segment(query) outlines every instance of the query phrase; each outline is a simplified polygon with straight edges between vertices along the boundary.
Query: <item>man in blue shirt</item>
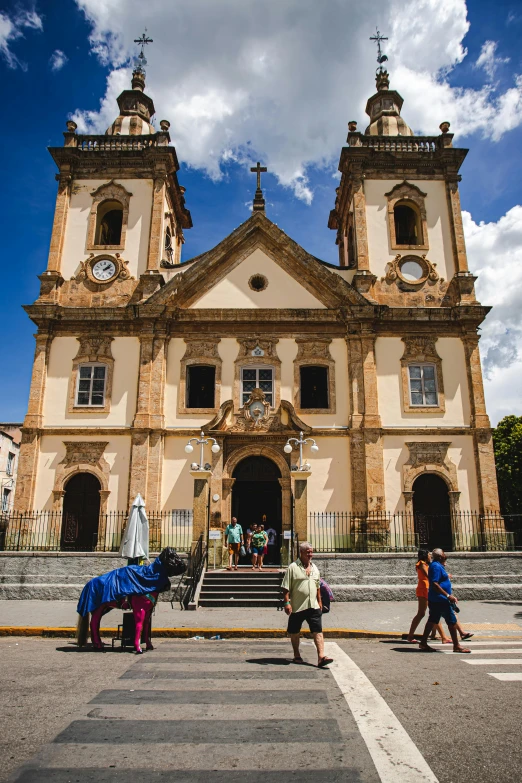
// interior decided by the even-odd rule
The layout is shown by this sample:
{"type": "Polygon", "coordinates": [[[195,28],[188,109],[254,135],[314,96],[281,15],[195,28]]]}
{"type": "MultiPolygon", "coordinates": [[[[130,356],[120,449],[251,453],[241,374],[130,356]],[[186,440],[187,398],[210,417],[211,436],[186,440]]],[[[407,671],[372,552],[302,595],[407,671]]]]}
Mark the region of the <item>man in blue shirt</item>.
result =
{"type": "Polygon", "coordinates": [[[443,617],[446,622],[454,645],[454,652],[468,653],[472,651],[461,646],[457,635],[457,618],[453,607],[457,604],[457,598],[452,593],[452,588],[450,577],[444,568],[447,558],[445,552],[439,548],[432,550],[432,561],[428,570],[429,587],[428,596],[429,617],[424,630],[419,646],[420,650],[432,652],[436,651],[427,644],[429,634],[443,617]]]}

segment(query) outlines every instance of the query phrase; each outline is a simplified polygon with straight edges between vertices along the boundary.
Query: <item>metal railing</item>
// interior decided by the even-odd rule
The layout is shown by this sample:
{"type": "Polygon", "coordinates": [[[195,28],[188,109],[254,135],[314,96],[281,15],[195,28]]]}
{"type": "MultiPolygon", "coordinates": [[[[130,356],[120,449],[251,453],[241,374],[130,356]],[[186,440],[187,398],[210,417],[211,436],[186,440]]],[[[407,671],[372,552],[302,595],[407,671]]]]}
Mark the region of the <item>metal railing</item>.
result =
{"type": "Polygon", "coordinates": [[[309,514],[308,533],[309,539],[316,552],[413,552],[420,548],[440,547],[448,551],[522,551],[522,514],[512,515],[503,515],[492,513],[481,514],[469,511],[443,515],[377,512],[366,515],[359,515],[348,512],[313,512],[309,514]]]}
{"type": "MultiPolygon", "coordinates": [[[[122,536],[129,517],[129,511],[117,511],[99,515],[98,520],[87,519],[87,515],[77,515],[60,511],[35,511],[33,512],[16,512],[6,515],[0,515],[0,550],[11,551],[77,551],[118,552],[122,536]]],[[[175,509],[170,511],[154,512],[147,512],[149,523],[149,547],[151,552],[161,551],[165,546],[170,546],[181,552],[190,552],[192,539],[193,514],[192,509],[175,509]]]]}

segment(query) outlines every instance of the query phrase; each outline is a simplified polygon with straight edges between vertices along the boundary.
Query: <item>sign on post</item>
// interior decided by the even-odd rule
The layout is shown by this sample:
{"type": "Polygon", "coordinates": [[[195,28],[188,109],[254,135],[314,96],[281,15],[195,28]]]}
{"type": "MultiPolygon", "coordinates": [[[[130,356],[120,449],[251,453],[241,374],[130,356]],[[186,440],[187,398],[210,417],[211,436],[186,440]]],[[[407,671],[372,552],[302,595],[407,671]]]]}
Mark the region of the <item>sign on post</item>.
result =
{"type": "Polygon", "coordinates": [[[222,535],[222,531],[220,530],[210,530],[209,533],[209,540],[220,540],[222,535]]]}

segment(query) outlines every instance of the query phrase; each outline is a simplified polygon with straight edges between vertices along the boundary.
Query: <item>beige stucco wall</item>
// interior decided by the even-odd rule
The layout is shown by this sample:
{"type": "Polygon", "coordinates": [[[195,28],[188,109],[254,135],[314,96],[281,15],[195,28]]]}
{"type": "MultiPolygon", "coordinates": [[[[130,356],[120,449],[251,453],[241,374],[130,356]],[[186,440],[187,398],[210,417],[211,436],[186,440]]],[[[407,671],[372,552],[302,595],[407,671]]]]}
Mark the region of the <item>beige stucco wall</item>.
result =
{"type": "Polygon", "coordinates": [[[308,508],[309,512],[340,511],[349,511],[351,506],[350,456],[349,451],[349,439],[345,437],[321,437],[316,440],[320,451],[315,455],[308,451],[304,452],[312,468],[312,473],[308,480],[307,494],[308,508]]]}
{"type": "Polygon", "coordinates": [[[478,491],[477,487],[473,443],[472,437],[464,435],[446,435],[442,434],[437,436],[420,434],[415,436],[391,435],[384,436],[383,441],[385,480],[385,490],[386,510],[391,512],[404,510],[403,483],[403,475],[402,468],[409,458],[409,450],[405,442],[451,442],[448,452],[449,459],[457,466],[458,489],[461,493],[460,498],[460,510],[478,510],[478,491]]]}
{"type": "MultiPolygon", "coordinates": [[[[128,269],[132,276],[138,278],[140,274],[146,270],[149,238],[152,200],[152,180],[127,179],[117,180],[113,180],[131,193],[125,249],[119,252],[128,263],[128,269]]],[[[77,274],[80,268],[80,262],[85,260],[92,252],[105,252],[87,250],[87,242],[88,224],[92,201],[91,193],[103,184],[107,184],[109,180],[90,180],[80,179],[73,182],[64,241],[62,260],[62,274],[65,279],[69,279],[77,274]]]]}
{"type": "Polygon", "coordinates": [[[190,474],[190,463],[193,458],[184,451],[187,441],[186,437],[166,436],[164,443],[163,477],[161,501],[163,510],[180,509],[191,509],[193,505],[194,480],[190,474]]]}
{"type": "MultiPolygon", "coordinates": [[[[430,261],[436,264],[439,275],[446,280],[453,278],[454,266],[448,207],[444,181],[431,181],[408,179],[408,183],[415,185],[423,192],[427,194],[425,200],[428,230],[429,250],[418,250],[420,255],[425,253],[430,261]]],[[[387,265],[399,251],[391,249],[387,213],[388,198],[384,194],[391,191],[395,185],[401,184],[402,180],[377,180],[365,179],[364,184],[368,237],[368,245],[371,271],[379,277],[384,276],[387,265]]],[[[416,254],[414,249],[410,251],[401,251],[402,255],[416,254]]]]}
{"type": "Polygon", "coordinates": [[[75,337],[55,337],[52,343],[50,353],[44,403],[44,426],[66,426],[76,425],[84,427],[93,426],[130,426],[135,415],[139,364],[139,339],[135,337],[115,337],[110,346],[114,359],[114,366],[111,409],[108,413],[99,411],[72,413],[68,413],[68,401],[72,376],[72,362],[78,352],[79,342],[75,337]]]}
{"type": "Polygon", "coordinates": [[[310,293],[260,249],[256,249],[253,253],[229,271],[224,278],[192,305],[193,308],[241,308],[245,309],[266,308],[316,308],[324,309],[324,305],[314,296],[310,293]],[[249,287],[248,281],[255,274],[263,274],[268,280],[268,286],[264,291],[256,292],[249,287]]]}
{"type": "Polygon", "coordinates": [[[433,412],[405,413],[403,409],[401,371],[401,358],[404,352],[404,344],[399,337],[378,337],[375,350],[377,371],[379,402],[379,410],[383,426],[390,426],[419,424],[470,425],[470,407],[465,355],[462,341],[458,338],[440,337],[436,343],[436,350],[442,360],[442,368],[445,398],[445,413],[433,412]]]}
{"type": "Polygon", "coordinates": [[[42,437],[38,466],[34,508],[39,509],[52,509],[52,491],[54,487],[56,471],[66,452],[64,441],[70,442],[75,441],[87,442],[92,441],[103,441],[108,443],[104,452],[104,456],[110,467],[109,487],[110,493],[107,506],[108,511],[125,510],[127,506],[127,497],[131,441],[129,436],[99,436],[80,434],[76,435],[46,435],[42,437]]]}

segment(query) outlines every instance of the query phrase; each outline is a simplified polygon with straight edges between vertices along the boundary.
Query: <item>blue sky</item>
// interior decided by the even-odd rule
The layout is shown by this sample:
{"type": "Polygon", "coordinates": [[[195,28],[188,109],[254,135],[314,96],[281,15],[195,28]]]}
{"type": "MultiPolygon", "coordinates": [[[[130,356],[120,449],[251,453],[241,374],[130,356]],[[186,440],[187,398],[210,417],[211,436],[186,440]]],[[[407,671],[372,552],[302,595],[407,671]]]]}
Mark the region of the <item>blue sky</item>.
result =
{"type": "Polygon", "coordinates": [[[33,4],[4,2],[0,6],[0,60],[2,104],[6,108],[2,146],[4,245],[2,264],[3,367],[0,403],[0,420],[21,421],[25,413],[34,345],[34,328],[21,306],[35,300],[39,287],[37,276],[45,270],[56,192],[55,167],[45,147],[62,145],[66,119],[73,114],[85,127],[98,133],[118,114],[114,98],[128,81],[128,57],[145,24],[155,43],[148,49],[147,90],[155,99],[158,119],[168,118],[195,227],[186,233],[184,260],[215,245],[249,215],[248,206],[255,188],[255,176],[248,172],[250,163],[260,158],[273,172],[263,177],[268,216],[311,253],[331,262],[338,261],[334,234],[326,226],[335,196],[335,172],[348,121],[355,118],[365,128],[364,101],[373,92],[374,50],[368,39],[377,24],[391,38],[387,47],[392,86],[405,97],[403,116],[417,132],[436,134],[439,121],[450,119],[458,145],[471,149],[462,172],[461,201],[467,213],[468,247],[472,267],[481,273],[480,300],[496,307],[484,331],[483,348],[487,368],[486,393],[493,420],[509,412],[522,414],[519,391],[522,383],[522,324],[519,304],[522,287],[522,207],[520,168],[522,163],[522,82],[515,79],[522,71],[522,10],[520,3],[503,0],[494,4],[478,1],[448,0],[443,6],[434,0],[380,0],[372,5],[373,18],[354,0],[276,0],[194,0],[190,5],[166,0],[116,2],[112,0],[48,0],[33,4]]]}

